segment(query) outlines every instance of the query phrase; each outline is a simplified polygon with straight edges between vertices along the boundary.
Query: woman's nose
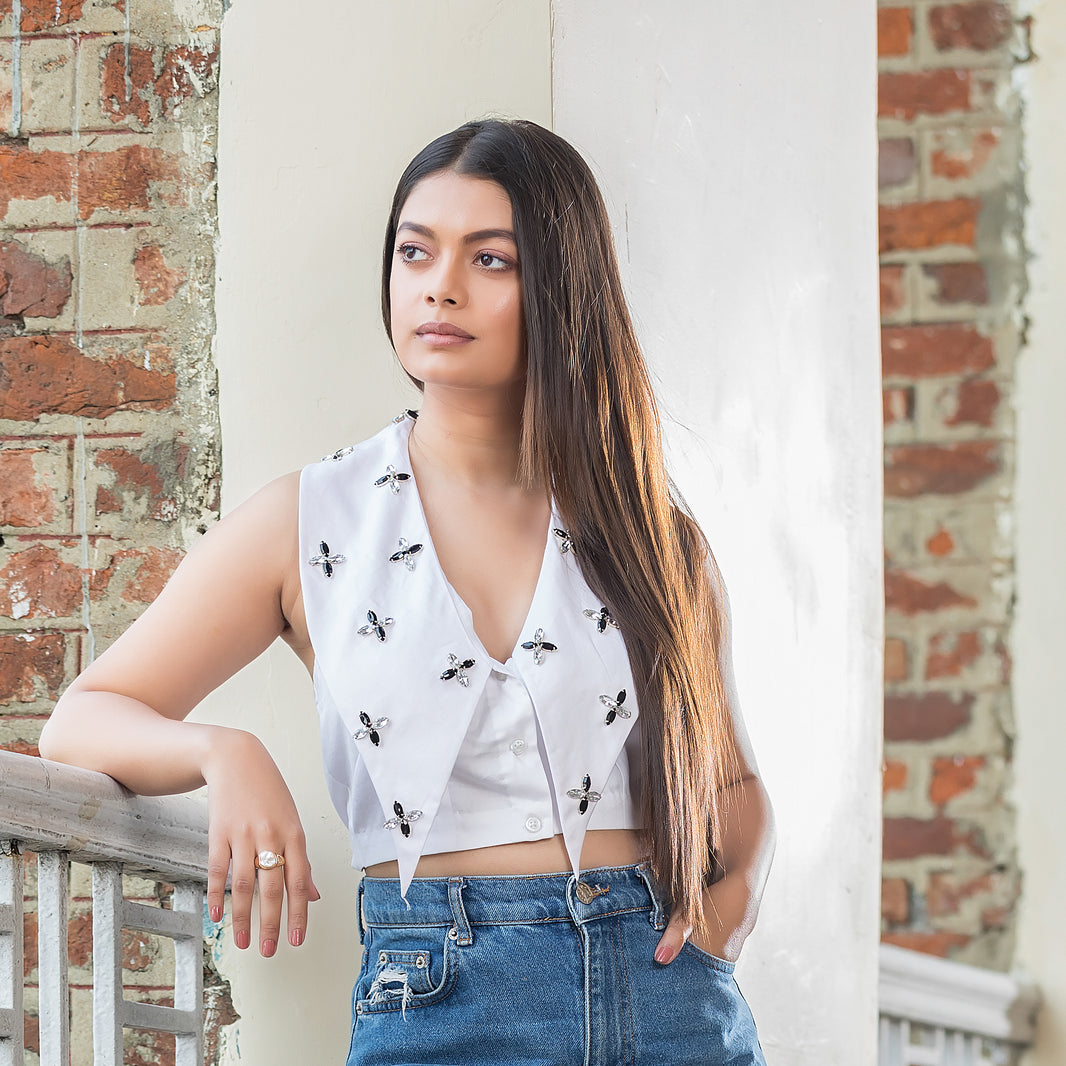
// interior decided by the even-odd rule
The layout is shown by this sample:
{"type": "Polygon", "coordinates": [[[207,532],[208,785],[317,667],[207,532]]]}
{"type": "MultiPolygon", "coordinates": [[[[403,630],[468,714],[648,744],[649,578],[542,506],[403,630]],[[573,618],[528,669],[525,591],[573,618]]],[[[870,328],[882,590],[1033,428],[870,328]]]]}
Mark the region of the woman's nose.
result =
{"type": "Polygon", "coordinates": [[[465,301],[466,295],[457,264],[453,262],[442,261],[427,277],[424,293],[424,299],[427,304],[433,306],[447,305],[458,306],[465,301]]]}

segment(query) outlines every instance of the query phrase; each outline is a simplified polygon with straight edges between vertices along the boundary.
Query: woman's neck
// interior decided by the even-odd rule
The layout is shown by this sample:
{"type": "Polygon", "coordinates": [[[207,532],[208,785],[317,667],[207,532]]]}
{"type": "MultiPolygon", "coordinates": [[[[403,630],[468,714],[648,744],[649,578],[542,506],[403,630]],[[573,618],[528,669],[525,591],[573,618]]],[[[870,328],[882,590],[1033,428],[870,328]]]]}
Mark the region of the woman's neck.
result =
{"type": "Polygon", "coordinates": [[[513,489],[517,483],[521,438],[521,403],[510,397],[507,402],[490,402],[469,397],[444,397],[428,390],[424,395],[418,419],[412,429],[409,448],[412,462],[416,467],[429,466],[435,474],[446,475],[460,486],[481,489],[513,489]]]}

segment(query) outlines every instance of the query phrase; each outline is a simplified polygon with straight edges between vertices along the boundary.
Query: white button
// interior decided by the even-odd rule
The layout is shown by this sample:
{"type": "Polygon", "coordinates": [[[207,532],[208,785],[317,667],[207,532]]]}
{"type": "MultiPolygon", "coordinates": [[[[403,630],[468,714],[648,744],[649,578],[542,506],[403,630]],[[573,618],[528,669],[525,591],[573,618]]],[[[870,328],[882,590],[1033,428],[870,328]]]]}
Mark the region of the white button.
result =
{"type": "Polygon", "coordinates": [[[526,749],[526,742],[522,739],[519,738],[512,741],[510,745],[510,750],[516,755],[522,755],[526,749]]]}
{"type": "Polygon", "coordinates": [[[534,816],[529,816],[525,822],[525,827],[530,833],[534,833],[540,830],[542,823],[541,819],[534,816]]]}

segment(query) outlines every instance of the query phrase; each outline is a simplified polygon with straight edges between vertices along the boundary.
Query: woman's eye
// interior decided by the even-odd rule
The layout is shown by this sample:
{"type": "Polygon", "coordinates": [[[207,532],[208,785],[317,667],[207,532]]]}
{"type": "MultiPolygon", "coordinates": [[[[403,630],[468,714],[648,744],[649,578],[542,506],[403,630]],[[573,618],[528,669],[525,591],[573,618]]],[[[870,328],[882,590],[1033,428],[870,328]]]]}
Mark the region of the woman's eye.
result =
{"type": "Polygon", "coordinates": [[[503,270],[510,266],[509,262],[501,257],[490,253],[480,253],[477,257],[478,265],[484,268],[492,270],[503,270]]]}
{"type": "Polygon", "coordinates": [[[407,262],[414,262],[421,261],[427,254],[424,250],[412,245],[401,245],[398,249],[398,255],[407,262]]]}

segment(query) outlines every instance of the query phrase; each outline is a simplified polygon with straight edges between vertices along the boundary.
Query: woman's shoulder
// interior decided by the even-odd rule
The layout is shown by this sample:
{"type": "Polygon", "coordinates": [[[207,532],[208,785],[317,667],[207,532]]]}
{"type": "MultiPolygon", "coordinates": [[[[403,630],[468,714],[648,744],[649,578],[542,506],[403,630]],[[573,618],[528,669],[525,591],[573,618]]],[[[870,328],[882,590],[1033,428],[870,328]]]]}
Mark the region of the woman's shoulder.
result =
{"type": "Polygon", "coordinates": [[[294,470],[272,479],[223,515],[217,523],[209,527],[187,554],[191,564],[220,566],[228,573],[235,574],[243,571],[246,561],[254,560],[254,568],[263,579],[272,574],[279,581],[295,557],[298,542],[300,471],[294,470]]]}
{"type": "Polygon", "coordinates": [[[410,427],[418,413],[411,411],[403,411],[372,435],[356,443],[349,443],[304,466],[299,473],[301,499],[316,493],[334,493],[343,483],[356,479],[376,478],[386,473],[388,468],[408,470],[407,438],[410,427]]]}

